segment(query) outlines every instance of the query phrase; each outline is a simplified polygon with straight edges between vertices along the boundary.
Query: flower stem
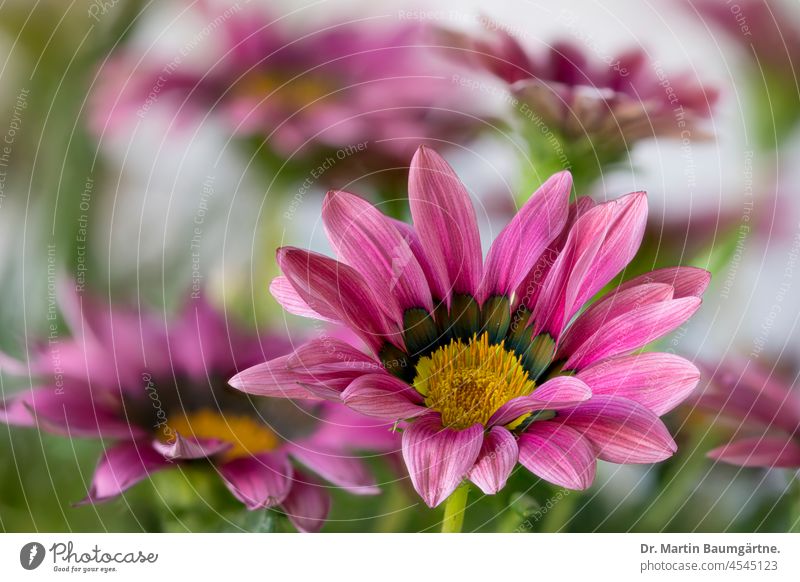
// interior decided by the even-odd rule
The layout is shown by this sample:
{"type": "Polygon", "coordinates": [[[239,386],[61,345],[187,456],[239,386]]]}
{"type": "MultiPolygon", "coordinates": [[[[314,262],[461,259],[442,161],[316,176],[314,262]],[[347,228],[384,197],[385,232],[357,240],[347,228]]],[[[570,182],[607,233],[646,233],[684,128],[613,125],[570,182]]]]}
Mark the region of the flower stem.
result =
{"type": "Polygon", "coordinates": [[[458,533],[462,531],[466,505],[469,492],[469,483],[462,483],[450,496],[445,502],[444,515],[441,531],[443,533],[458,533]]]}

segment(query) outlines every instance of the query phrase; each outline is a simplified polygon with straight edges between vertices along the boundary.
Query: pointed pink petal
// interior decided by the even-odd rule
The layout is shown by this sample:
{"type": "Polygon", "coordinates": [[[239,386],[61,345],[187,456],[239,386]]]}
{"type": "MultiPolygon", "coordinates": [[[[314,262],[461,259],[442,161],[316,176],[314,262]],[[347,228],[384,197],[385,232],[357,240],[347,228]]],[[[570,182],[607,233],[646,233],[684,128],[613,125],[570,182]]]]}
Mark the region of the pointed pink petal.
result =
{"type": "Polygon", "coordinates": [[[463,293],[475,296],[481,278],[482,268],[482,252],[475,213],[468,193],[456,174],[443,158],[429,148],[419,147],[412,160],[409,175],[409,202],[415,228],[438,278],[446,282],[453,293],[463,293]]]}
{"type": "Polygon", "coordinates": [[[487,256],[480,298],[481,302],[493,295],[501,295],[510,296],[536,264],[545,249],[561,232],[567,220],[569,198],[572,185],[572,178],[569,172],[561,172],[552,176],[539,188],[494,241],[487,256]]]}
{"type": "MultiPolygon", "coordinates": [[[[365,200],[346,192],[334,191],[328,193],[323,204],[322,215],[328,237],[340,258],[357,270],[378,297],[391,295],[396,296],[402,313],[409,308],[423,308],[431,312],[433,308],[430,291],[424,273],[408,243],[390,220],[365,200]]],[[[396,323],[402,325],[402,319],[396,323]]]]}
{"type": "Polygon", "coordinates": [[[326,489],[316,480],[302,471],[295,470],[294,480],[289,494],[281,504],[281,508],[295,527],[302,532],[317,532],[322,528],[329,513],[331,504],[330,496],[326,489]]]}
{"type": "Polygon", "coordinates": [[[664,353],[644,353],[601,361],[582,370],[576,376],[586,383],[595,395],[619,396],[639,403],[660,416],[672,410],[687,398],[698,384],[701,372],[690,361],[676,355],[664,353]]]}
{"type": "Polygon", "coordinates": [[[594,202],[590,197],[582,196],[569,206],[567,220],[561,232],[543,252],[535,264],[529,271],[519,286],[516,294],[519,299],[529,310],[533,310],[538,301],[541,290],[556,259],[566,243],[569,234],[575,221],[589,210],[595,206],[594,202]]]}
{"type": "MultiPolygon", "coordinates": [[[[289,281],[285,276],[280,276],[273,279],[269,288],[270,292],[279,304],[289,313],[303,317],[338,323],[337,314],[330,310],[324,314],[314,310],[301,298],[289,281]]],[[[324,308],[324,306],[318,304],[318,307],[324,308]]]]}
{"type": "Polygon", "coordinates": [[[236,389],[246,393],[261,396],[297,399],[319,399],[298,382],[307,379],[307,375],[289,369],[287,364],[290,356],[282,356],[269,361],[252,367],[237,374],[228,381],[229,385],[236,389]]]}
{"type": "Polygon", "coordinates": [[[711,274],[703,269],[692,267],[668,267],[649,272],[634,278],[622,284],[617,290],[618,292],[638,285],[654,283],[661,283],[671,285],[674,289],[674,298],[679,298],[693,296],[700,297],[709,285],[711,278],[711,274]]]}
{"type": "Polygon", "coordinates": [[[350,384],[341,394],[342,401],[350,408],[368,416],[394,421],[412,418],[420,415],[430,410],[422,405],[422,398],[412,387],[395,377],[385,373],[383,374],[371,374],[359,377],[350,384]]]}
{"type": "Polygon", "coordinates": [[[278,250],[278,263],[297,293],[313,310],[325,314],[332,313],[377,352],[387,339],[402,348],[402,344],[394,335],[395,330],[386,318],[387,313],[398,314],[399,308],[391,295],[381,298],[379,303],[366,282],[353,268],[325,256],[299,249],[286,247],[278,250]]]}
{"type": "Polygon", "coordinates": [[[790,437],[749,437],[740,439],[714,449],[708,453],[708,457],[732,464],[747,467],[786,468],[800,468],[800,445],[790,437]]]}
{"type": "Polygon", "coordinates": [[[618,317],[645,305],[667,301],[673,298],[673,288],[665,284],[647,284],[612,293],[602,298],[592,305],[571,324],[561,339],[556,359],[565,359],[602,327],[618,317]]]}
{"type": "Polygon", "coordinates": [[[558,376],[537,387],[532,394],[511,399],[503,405],[493,414],[488,423],[489,426],[508,424],[523,415],[538,410],[557,410],[564,407],[570,407],[592,398],[592,394],[588,386],[576,377],[568,376],[558,376]]]}
{"type": "Polygon", "coordinates": [[[438,414],[432,414],[415,420],[402,434],[402,447],[403,457],[413,485],[415,489],[429,507],[433,508],[443,503],[468,475],[480,452],[483,440],[483,425],[477,424],[463,430],[456,430],[442,427],[438,414]]]}
{"type": "Polygon", "coordinates": [[[167,460],[185,460],[206,458],[211,457],[224,451],[231,448],[232,444],[218,439],[199,439],[191,436],[185,437],[175,432],[175,439],[170,443],[166,443],[156,440],[152,444],[153,448],[163,455],[167,460]]]}
{"type": "Polygon", "coordinates": [[[596,206],[577,219],[570,232],[565,246],[550,270],[533,313],[538,331],[542,330],[557,338],[574,314],[595,294],[625,267],[633,258],[641,242],[647,218],[647,201],[644,192],[637,192],[607,203],[596,206]]]}
{"type": "Polygon", "coordinates": [[[587,340],[570,355],[563,369],[568,370],[579,370],[602,359],[631,352],[663,336],[687,321],[700,307],[701,299],[693,296],[659,303],[641,306],[612,320],[601,327],[587,340]]]}
{"type": "Polygon", "coordinates": [[[333,337],[327,337],[311,340],[300,346],[293,353],[288,356],[287,367],[297,373],[305,373],[320,374],[328,372],[335,373],[353,372],[364,373],[375,373],[383,370],[380,363],[374,358],[348,343],[333,337]]]}
{"type": "Polygon", "coordinates": [[[593,396],[592,399],[571,409],[560,411],[554,422],[561,422],[579,432],[596,446],[598,458],[617,463],[649,463],[658,462],[670,457],[676,451],[677,447],[664,424],[655,414],[643,406],[625,398],[606,396],[593,396]]]}
{"type": "Polygon", "coordinates": [[[552,483],[569,489],[584,490],[591,486],[594,479],[596,468],[595,454],[587,440],[577,431],[563,425],[547,421],[533,422],[519,438],[519,462],[534,474],[552,483]]]}
{"type": "Polygon", "coordinates": [[[139,427],[128,423],[121,408],[118,397],[100,387],[94,388],[81,382],[65,381],[61,387],[36,388],[16,393],[4,401],[0,407],[0,421],[23,426],[34,426],[38,423],[41,427],[50,432],[76,437],[122,438],[127,439],[143,436],[147,433],[139,427]]]}
{"type": "Polygon", "coordinates": [[[496,426],[491,428],[486,435],[478,458],[468,475],[469,479],[487,495],[495,494],[504,488],[510,474],[517,462],[519,454],[517,443],[513,435],[506,428],[496,426]]]}
{"type": "Polygon", "coordinates": [[[96,468],[87,497],[77,504],[97,503],[105,501],[116,496],[137,483],[148,477],[150,473],[163,469],[174,466],[171,462],[166,459],[147,442],[143,441],[125,441],[108,448],[104,453],[96,468]]]}
{"type": "Polygon", "coordinates": [[[365,464],[359,459],[340,452],[318,448],[313,448],[297,443],[289,446],[290,454],[298,461],[314,472],[328,481],[352,493],[360,495],[372,495],[380,493],[380,489],[376,485],[365,464]]]}
{"type": "Polygon", "coordinates": [[[430,288],[433,298],[440,301],[447,297],[449,292],[448,281],[440,276],[432,264],[423,247],[418,234],[412,225],[406,223],[392,218],[391,221],[406,241],[415,257],[423,272],[430,288]]]}
{"type": "Polygon", "coordinates": [[[222,464],[219,468],[220,475],[231,493],[249,509],[254,510],[277,506],[286,500],[292,485],[293,470],[286,455],[263,453],[258,455],[237,458],[222,464]]]}

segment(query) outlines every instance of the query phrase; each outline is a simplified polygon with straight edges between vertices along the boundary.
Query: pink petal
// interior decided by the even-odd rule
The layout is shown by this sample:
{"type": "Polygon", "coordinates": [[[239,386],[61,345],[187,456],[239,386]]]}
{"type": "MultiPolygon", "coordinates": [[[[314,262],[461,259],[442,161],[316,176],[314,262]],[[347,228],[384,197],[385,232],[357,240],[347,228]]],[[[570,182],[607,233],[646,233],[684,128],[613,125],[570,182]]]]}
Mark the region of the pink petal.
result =
{"type": "Polygon", "coordinates": [[[314,448],[299,444],[289,445],[290,454],[298,461],[314,472],[328,481],[352,493],[360,495],[372,495],[380,493],[380,489],[376,485],[365,464],[359,459],[337,451],[314,448]]]}
{"type": "Polygon", "coordinates": [[[147,433],[139,427],[128,423],[118,397],[104,387],[92,387],[79,381],[65,381],[59,388],[53,387],[31,389],[14,394],[4,402],[0,408],[0,420],[7,423],[25,426],[34,426],[38,424],[47,431],[75,437],[89,437],[129,439],[143,436],[147,433]]]}
{"type": "Polygon", "coordinates": [[[600,327],[595,333],[570,355],[563,369],[568,370],[579,370],[602,359],[634,351],[670,332],[688,320],[697,310],[702,302],[698,297],[686,297],[679,299],[642,306],[622,315],[600,327]]]}
{"type": "Polygon", "coordinates": [[[442,427],[438,414],[432,414],[415,420],[402,434],[402,452],[413,486],[428,506],[432,508],[437,506],[447,499],[450,495],[468,475],[480,452],[483,440],[483,425],[477,424],[463,430],[456,430],[442,427]]]}
{"type": "Polygon", "coordinates": [[[440,301],[448,296],[449,292],[448,287],[448,280],[442,279],[432,264],[425,251],[417,233],[413,226],[399,220],[391,219],[391,221],[406,241],[424,273],[434,299],[440,301]]]}
{"type": "Polygon", "coordinates": [[[604,325],[618,317],[645,305],[667,301],[673,298],[673,288],[665,284],[649,284],[637,286],[607,295],[592,305],[571,324],[561,339],[556,359],[565,359],[604,325]]]}
{"type": "Polygon", "coordinates": [[[547,421],[533,422],[519,438],[519,462],[534,474],[552,483],[569,489],[582,490],[589,488],[594,480],[596,468],[595,455],[588,441],[577,431],[563,425],[547,421]]]}
{"type": "Polygon", "coordinates": [[[388,374],[369,374],[356,379],[341,394],[342,401],[350,408],[368,416],[394,421],[412,418],[424,413],[430,409],[420,405],[423,400],[420,395],[406,383],[388,374]]]}
{"type": "Polygon", "coordinates": [[[328,193],[323,204],[322,215],[328,237],[340,258],[357,270],[378,297],[391,295],[396,296],[401,310],[398,324],[402,324],[402,312],[409,308],[423,308],[430,312],[433,308],[430,291],[424,273],[408,243],[390,220],[365,200],[346,192],[334,191],[328,193]]]}
{"type": "Polygon", "coordinates": [[[690,361],[676,355],[663,353],[644,353],[600,361],[580,371],[576,376],[588,385],[594,395],[619,396],[639,403],[660,416],[672,410],[687,398],[699,382],[700,372],[690,361]]]}
{"type": "Polygon", "coordinates": [[[228,381],[229,385],[245,393],[261,396],[297,399],[319,399],[297,382],[308,379],[306,375],[288,368],[289,356],[283,356],[261,364],[256,365],[237,374],[228,381]]]}
{"type": "MultiPolygon", "coordinates": [[[[269,288],[270,292],[279,304],[289,313],[303,317],[338,323],[337,314],[330,310],[326,311],[324,314],[314,310],[301,298],[287,278],[284,276],[280,276],[273,279],[269,288]]],[[[324,310],[324,306],[318,304],[318,307],[324,310]]]]}
{"type": "Polygon", "coordinates": [[[708,457],[732,464],[747,467],[783,468],[800,468],[800,445],[790,437],[749,437],[740,439],[714,449],[708,453],[708,457]]]}
{"type": "Polygon", "coordinates": [[[277,506],[286,500],[292,485],[293,470],[286,456],[267,453],[257,455],[237,458],[227,462],[219,467],[220,475],[231,493],[249,509],[254,510],[277,506]]]}
{"type": "Polygon", "coordinates": [[[469,479],[487,495],[495,494],[504,488],[510,474],[518,460],[519,452],[516,440],[508,430],[500,426],[496,426],[491,428],[486,435],[478,458],[468,475],[469,479]]]}
{"type": "Polygon", "coordinates": [[[540,294],[540,299],[534,309],[533,316],[537,326],[537,332],[544,330],[556,339],[572,316],[596,293],[626,266],[634,256],[642,240],[647,216],[647,201],[644,192],[637,192],[607,203],[596,206],[577,219],[571,230],[564,248],[551,268],[540,294]]]}
{"type": "Polygon", "coordinates": [[[115,445],[105,451],[96,468],[87,497],[77,504],[97,503],[105,501],[116,496],[137,483],[148,477],[150,473],[175,465],[166,459],[147,442],[141,441],[126,441],[115,445]]]}
{"type": "Polygon", "coordinates": [[[481,278],[482,268],[482,252],[475,213],[468,193],[454,171],[441,156],[429,148],[419,147],[412,160],[409,173],[409,203],[415,228],[438,278],[446,283],[451,292],[475,295],[481,278]]]}
{"type": "Polygon", "coordinates": [[[511,399],[503,405],[493,414],[488,423],[489,426],[508,424],[523,415],[538,410],[557,410],[564,407],[570,407],[591,398],[592,394],[588,386],[576,377],[568,376],[558,376],[537,387],[532,394],[511,399]]]}
{"type": "Polygon", "coordinates": [[[289,494],[280,506],[295,527],[302,532],[318,532],[323,526],[330,510],[331,500],[329,493],[318,481],[301,471],[295,470],[294,480],[289,494]]]}
{"type": "Polygon", "coordinates": [[[569,172],[561,172],[552,176],[539,188],[494,241],[487,256],[480,298],[481,302],[493,295],[510,296],[522,282],[525,277],[536,264],[542,253],[561,232],[567,220],[569,198],[572,185],[572,178],[569,172]]]}
{"type": "Polygon", "coordinates": [[[634,278],[622,284],[617,290],[618,292],[638,285],[654,283],[661,283],[671,285],[674,289],[674,298],[679,298],[693,296],[700,297],[707,288],[711,278],[711,274],[703,269],[692,267],[668,267],[649,272],[634,278]]]}
{"type": "Polygon", "coordinates": [[[379,350],[386,340],[402,345],[393,333],[396,329],[392,328],[386,317],[386,313],[398,313],[399,309],[392,296],[383,297],[378,301],[363,278],[352,268],[327,257],[299,249],[286,247],[278,250],[278,262],[287,278],[301,298],[315,311],[325,314],[332,313],[375,350],[379,350]]]}
{"type": "Polygon", "coordinates": [[[227,442],[216,439],[200,439],[193,437],[185,437],[175,432],[175,439],[170,443],[166,443],[156,440],[152,444],[153,448],[163,455],[167,460],[186,460],[206,458],[211,457],[224,451],[231,448],[232,444],[227,442]]]}
{"type": "Polygon", "coordinates": [[[624,398],[608,396],[593,396],[592,399],[569,410],[560,411],[554,422],[561,422],[579,432],[596,446],[598,458],[617,463],[650,463],[662,461],[673,455],[677,448],[666,427],[655,414],[641,405],[624,398]]]}

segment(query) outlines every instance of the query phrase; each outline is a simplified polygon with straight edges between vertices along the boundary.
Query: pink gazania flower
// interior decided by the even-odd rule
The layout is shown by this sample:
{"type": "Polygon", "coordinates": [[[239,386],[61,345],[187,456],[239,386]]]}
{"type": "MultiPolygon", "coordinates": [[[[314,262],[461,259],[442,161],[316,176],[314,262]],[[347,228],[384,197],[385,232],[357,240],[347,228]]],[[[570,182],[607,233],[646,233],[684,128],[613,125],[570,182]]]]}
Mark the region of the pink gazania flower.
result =
{"type": "Polygon", "coordinates": [[[0,420],[10,425],[33,426],[70,437],[102,438],[111,441],[97,465],[87,497],[80,503],[98,503],[114,498],[155,472],[203,462],[218,473],[231,493],[250,510],[278,507],[300,531],[316,531],[323,525],[330,507],[330,495],[314,474],[355,494],[373,494],[379,492],[364,463],[352,453],[369,448],[384,451],[398,444],[388,428],[336,404],[299,407],[290,402],[258,403],[227,386],[226,379],[241,368],[288,351],[289,343],[280,337],[256,338],[230,327],[223,317],[203,301],[192,301],[177,320],[167,326],[152,313],[102,305],[71,293],[62,303],[74,338],[57,340],[40,347],[28,365],[2,357],[5,370],[33,375],[37,387],[14,394],[0,404],[0,420]]]}
{"type": "Polygon", "coordinates": [[[598,206],[583,196],[570,206],[571,176],[564,172],[551,177],[498,235],[484,260],[475,215],[468,193],[450,166],[434,151],[420,147],[410,164],[409,197],[413,226],[388,218],[362,199],[346,192],[329,192],[323,206],[324,227],[340,261],[291,246],[278,249],[277,258],[283,273],[270,285],[274,297],[291,313],[342,323],[358,334],[368,348],[366,352],[344,342],[310,343],[289,356],[261,364],[232,377],[230,384],[247,393],[264,396],[340,400],[356,411],[402,425],[402,453],[414,487],[430,508],[439,505],[467,478],[488,495],[500,491],[517,462],[548,482],[574,489],[587,489],[594,479],[597,458],[618,463],[653,463],[671,456],[677,447],[659,417],[680,403],[698,383],[698,370],[684,358],[664,353],[637,353],[638,349],[685,322],[698,308],[710,274],[695,268],[669,268],[636,277],[583,309],[632,259],[642,238],[647,212],[646,196],[641,191],[598,206]]]}
{"type": "Polygon", "coordinates": [[[785,468],[800,468],[800,396],[793,387],[794,380],[778,370],[768,368],[752,360],[735,360],[722,364],[716,371],[708,365],[710,382],[703,392],[689,401],[698,409],[732,429],[733,436],[731,441],[710,451],[709,457],[723,462],[746,467],[785,468]]]}
{"type": "MultiPolygon", "coordinates": [[[[360,144],[356,157],[407,158],[420,139],[456,140],[476,130],[476,118],[458,113],[468,109],[469,102],[452,90],[451,67],[426,48],[425,31],[417,23],[357,22],[292,29],[283,19],[274,19],[252,5],[237,11],[226,10],[224,19],[204,2],[193,10],[203,20],[215,23],[214,40],[221,40],[216,57],[199,66],[186,60],[177,65],[129,49],[116,54],[98,73],[99,84],[91,100],[91,124],[98,136],[136,125],[137,120],[166,105],[183,124],[189,120],[204,121],[207,115],[221,120],[234,136],[265,138],[265,146],[283,158],[317,152],[322,148],[351,148],[360,144]]],[[[337,162],[342,162],[352,154],[349,149],[337,162]]]]}
{"type": "Polygon", "coordinates": [[[574,151],[577,144],[585,144],[596,156],[612,158],[630,149],[634,143],[646,138],[691,136],[695,138],[704,137],[700,122],[711,115],[711,109],[718,97],[717,91],[700,85],[693,80],[689,73],[668,74],[653,65],[643,49],[636,48],[607,59],[594,58],[570,42],[556,42],[546,51],[535,54],[526,51],[515,38],[501,27],[497,28],[481,37],[446,31],[441,34],[449,53],[492,75],[507,85],[508,91],[527,107],[518,106],[524,118],[543,123],[534,132],[551,131],[574,151]]]}

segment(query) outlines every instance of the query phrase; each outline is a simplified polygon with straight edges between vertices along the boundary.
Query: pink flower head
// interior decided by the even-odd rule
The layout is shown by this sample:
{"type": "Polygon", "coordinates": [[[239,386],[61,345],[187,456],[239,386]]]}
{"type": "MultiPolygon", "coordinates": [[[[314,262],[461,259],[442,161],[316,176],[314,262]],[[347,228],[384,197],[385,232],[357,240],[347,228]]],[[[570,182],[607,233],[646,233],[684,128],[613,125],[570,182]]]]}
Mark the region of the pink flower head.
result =
{"type": "Polygon", "coordinates": [[[709,367],[710,379],[708,387],[692,401],[699,409],[730,426],[734,432],[732,440],[708,453],[711,458],[736,465],[747,467],[784,468],[800,468],[800,396],[793,387],[793,380],[754,361],[737,360],[725,363],[715,371],[709,367]]]}
{"type": "Polygon", "coordinates": [[[217,58],[199,66],[182,61],[178,64],[132,51],[118,53],[99,73],[100,83],[92,98],[92,125],[98,135],[134,124],[152,110],[166,105],[183,121],[211,115],[222,120],[234,135],[265,138],[265,145],[283,158],[309,152],[318,153],[319,148],[345,148],[365,143],[365,155],[407,159],[419,139],[454,140],[475,130],[474,117],[458,114],[469,102],[456,100],[445,64],[436,65],[436,58],[425,46],[424,31],[415,23],[358,22],[292,30],[282,18],[274,20],[253,6],[218,14],[205,3],[199,3],[199,17],[215,24],[214,40],[222,39],[217,58]]]}
{"type": "Polygon", "coordinates": [[[114,498],[152,473],[190,463],[206,463],[215,469],[233,495],[250,510],[277,506],[297,528],[304,531],[317,530],[324,524],[330,505],[329,493],[310,471],[355,494],[372,494],[378,491],[370,474],[353,451],[370,448],[382,451],[395,445],[393,436],[385,426],[334,403],[300,407],[287,401],[261,405],[227,386],[226,379],[244,367],[288,351],[288,341],[278,337],[258,339],[230,327],[223,317],[202,300],[192,301],[177,320],[167,326],[152,313],[106,306],[70,292],[61,298],[74,338],[52,340],[40,348],[27,365],[3,357],[3,365],[8,371],[28,372],[42,384],[14,395],[0,404],[0,420],[11,425],[34,426],[71,437],[94,437],[114,441],[103,453],[94,474],[89,492],[83,503],[96,503],[114,498]]]}
{"type": "Polygon", "coordinates": [[[536,54],[528,53],[514,37],[501,27],[492,32],[483,37],[473,37],[456,33],[444,33],[444,37],[459,54],[459,58],[491,74],[507,85],[511,93],[524,105],[520,107],[523,116],[543,124],[541,131],[550,130],[569,144],[584,143],[598,156],[625,151],[641,139],[660,136],[673,137],[689,132],[700,138],[699,121],[709,116],[718,96],[717,92],[694,83],[689,74],[667,75],[657,64],[650,62],[644,50],[636,48],[609,59],[595,58],[569,42],[556,42],[546,51],[536,54]]]}
{"type": "Polygon", "coordinates": [[[403,424],[402,451],[413,485],[429,506],[438,506],[466,478],[490,495],[501,490],[517,462],[544,479],[567,488],[585,489],[593,482],[597,458],[619,463],[651,463],[670,457],[677,447],[659,417],[679,404],[698,383],[698,371],[690,362],[671,354],[634,352],[683,323],[696,311],[710,274],[695,268],[667,268],[632,279],[579,312],[634,258],[645,226],[647,202],[641,191],[601,205],[582,197],[570,206],[571,174],[564,172],[552,176],[499,234],[483,260],[475,213],[467,191],[446,161],[430,149],[420,148],[410,164],[409,197],[413,226],[390,219],[362,199],[346,192],[329,192],[323,206],[324,227],[340,261],[297,248],[283,247],[276,253],[283,275],[272,282],[271,292],[291,313],[340,322],[356,332],[369,348],[367,353],[343,342],[305,345],[291,356],[258,365],[235,376],[229,383],[247,394],[297,397],[285,388],[287,378],[306,388],[309,398],[337,398],[361,413],[403,424]]]}

